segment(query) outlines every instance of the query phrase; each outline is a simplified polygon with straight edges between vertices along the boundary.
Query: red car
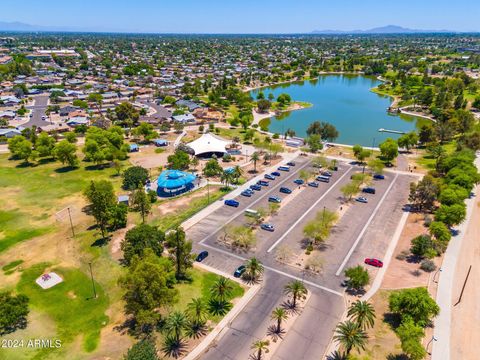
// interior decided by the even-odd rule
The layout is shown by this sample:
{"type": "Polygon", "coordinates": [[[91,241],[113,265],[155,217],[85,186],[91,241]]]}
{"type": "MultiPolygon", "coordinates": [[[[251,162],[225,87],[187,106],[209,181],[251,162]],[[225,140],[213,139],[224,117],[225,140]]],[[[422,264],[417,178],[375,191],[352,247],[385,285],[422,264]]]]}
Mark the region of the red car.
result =
{"type": "Polygon", "coordinates": [[[383,266],[383,262],[377,259],[373,258],[366,258],[364,261],[364,263],[375,267],[382,268],[383,266]]]}

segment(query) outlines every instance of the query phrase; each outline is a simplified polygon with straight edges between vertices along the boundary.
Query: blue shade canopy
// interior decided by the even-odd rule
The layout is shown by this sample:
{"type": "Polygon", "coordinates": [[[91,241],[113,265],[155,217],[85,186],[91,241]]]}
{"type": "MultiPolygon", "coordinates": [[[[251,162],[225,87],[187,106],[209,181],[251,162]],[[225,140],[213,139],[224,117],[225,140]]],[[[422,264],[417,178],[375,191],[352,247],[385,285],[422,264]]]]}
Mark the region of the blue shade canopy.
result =
{"type": "Polygon", "coordinates": [[[157,182],[158,187],[170,190],[185,187],[191,184],[196,180],[196,176],[190,173],[185,172],[177,170],[164,170],[159,176],[157,182]]]}

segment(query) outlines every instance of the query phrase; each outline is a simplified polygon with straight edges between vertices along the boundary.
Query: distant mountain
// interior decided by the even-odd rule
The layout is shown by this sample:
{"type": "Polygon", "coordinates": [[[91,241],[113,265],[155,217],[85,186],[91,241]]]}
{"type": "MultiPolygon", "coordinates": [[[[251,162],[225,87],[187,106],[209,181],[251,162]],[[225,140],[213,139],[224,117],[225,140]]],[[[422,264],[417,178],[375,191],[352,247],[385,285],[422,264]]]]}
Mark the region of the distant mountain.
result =
{"type": "Polygon", "coordinates": [[[402,34],[425,33],[450,33],[456,31],[444,30],[428,30],[410,29],[395,25],[386,25],[388,26],[378,27],[366,30],[354,30],[350,31],[336,30],[315,30],[311,32],[314,34],[402,34]]]}
{"type": "Polygon", "coordinates": [[[102,28],[96,29],[86,28],[70,26],[47,26],[35,25],[19,22],[8,22],[0,21],[0,31],[8,32],[12,31],[13,32],[122,32],[122,29],[111,29],[107,28],[101,29],[102,28]]]}

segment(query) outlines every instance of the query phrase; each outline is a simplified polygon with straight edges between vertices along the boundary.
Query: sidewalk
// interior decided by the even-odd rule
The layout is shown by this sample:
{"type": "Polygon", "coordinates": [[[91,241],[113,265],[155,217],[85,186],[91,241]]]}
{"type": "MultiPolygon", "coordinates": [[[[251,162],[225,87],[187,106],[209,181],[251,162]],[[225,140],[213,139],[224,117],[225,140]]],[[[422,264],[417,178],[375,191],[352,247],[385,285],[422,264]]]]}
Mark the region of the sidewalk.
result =
{"type": "MultiPolygon", "coordinates": [[[[433,341],[432,352],[432,360],[443,360],[451,357],[450,348],[452,317],[452,302],[456,302],[457,299],[453,299],[453,289],[456,283],[456,270],[457,262],[464,238],[471,219],[473,210],[478,198],[474,197],[466,200],[467,208],[467,213],[466,220],[456,228],[459,232],[457,236],[452,237],[449,244],[444,257],[438,283],[437,297],[436,301],[440,308],[440,314],[436,318],[434,322],[434,337],[437,341],[433,341]]],[[[480,169],[480,158],[476,158],[475,165],[480,169]]],[[[478,194],[479,186],[474,191],[478,194]]],[[[464,274],[461,274],[462,282],[464,274]]],[[[457,297],[459,294],[455,294],[457,297]]]]}

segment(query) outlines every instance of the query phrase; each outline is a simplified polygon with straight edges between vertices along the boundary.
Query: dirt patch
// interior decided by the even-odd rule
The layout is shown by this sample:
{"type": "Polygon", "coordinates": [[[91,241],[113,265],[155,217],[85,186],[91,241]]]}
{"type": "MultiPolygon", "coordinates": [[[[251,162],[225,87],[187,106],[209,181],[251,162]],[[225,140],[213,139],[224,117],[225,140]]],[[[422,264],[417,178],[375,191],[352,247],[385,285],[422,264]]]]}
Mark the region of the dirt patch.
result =
{"type": "Polygon", "coordinates": [[[77,294],[76,296],[75,292],[71,291],[70,290],[67,294],[69,298],[73,299],[77,298],[77,294]]]}
{"type": "MultiPolygon", "coordinates": [[[[424,216],[421,214],[411,213],[408,217],[407,222],[404,227],[392,258],[391,262],[385,275],[381,287],[384,289],[394,289],[418,287],[427,285],[431,274],[423,271],[419,269],[420,264],[418,262],[414,262],[407,260],[399,260],[396,257],[403,252],[408,252],[410,248],[412,239],[419,235],[427,233],[427,229],[424,225],[424,216]]],[[[438,266],[440,262],[441,258],[437,258],[433,260],[438,266]]]]}

